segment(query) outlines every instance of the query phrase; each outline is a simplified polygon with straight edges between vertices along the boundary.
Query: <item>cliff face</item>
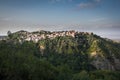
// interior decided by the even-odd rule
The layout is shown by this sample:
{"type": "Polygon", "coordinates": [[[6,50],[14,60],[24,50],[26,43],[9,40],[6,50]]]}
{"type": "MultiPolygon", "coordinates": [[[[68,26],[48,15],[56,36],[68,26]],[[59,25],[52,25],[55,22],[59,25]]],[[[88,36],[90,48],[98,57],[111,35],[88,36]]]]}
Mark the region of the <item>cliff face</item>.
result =
{"type": "Polygon", "coordinates": [[[120,59],[114,58],[113,59],[114,62],[112,62],[105,57],[101,57],[95,56],[93,61],[90,63],[93,65],[99,70],[110,70],[115,71],[116,70],[120,70],[120,59]]]}
{"type": "Polygon", "coordinates": [[[107,39],[102,38],[92,33],[84,32],[66,31],[53,32],[45,31],[29,32],[23,31],[19,31],[21,32],[17,32],[10,35],[10,39],[12,39],[22,43],[22,42],[27,41],[32,41],[38,44],[39,46],[40,53],[44,55],[44,54],[48,53],[49,54],[53,53],[62,54],[74,54],[78,53],[80,54],[87,55],[89,63],[98,69],[103,70],[120,70],[120,43],[117,43],[107,39]]]}
{"type": "Polygon", "coordinates": [[[103,56],[101,56],[101,53],[94,51],[96,52],[90,53],[91,58],[93,58],[93,60],[91,62],[92,66],[93,64],[99,71],[99,69],[104,70],[108,69],[109,70],[115,70],[113,66],[108,59],[107,59],[103,56]]]}

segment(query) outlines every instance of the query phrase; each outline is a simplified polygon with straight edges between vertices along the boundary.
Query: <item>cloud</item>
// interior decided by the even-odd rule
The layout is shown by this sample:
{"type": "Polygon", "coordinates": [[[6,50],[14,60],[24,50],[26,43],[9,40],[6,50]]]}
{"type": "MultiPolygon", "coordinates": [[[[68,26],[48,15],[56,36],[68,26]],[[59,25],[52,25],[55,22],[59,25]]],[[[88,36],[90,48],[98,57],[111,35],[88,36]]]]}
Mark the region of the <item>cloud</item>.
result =
{"type": "Polygon", "coordinates": [[[77,5],[77,6],[79,9],[88,8],[92,8],[98,5],[101,1],[102,0],[93,0],[89,2],[82,2],[77,5]]]}
{"type": "Polygon", "coordinates": [[[74,0],[48,0],[53,3],[60,2],[72,2],[74,0]]]}
{"type": "Polygon", "coordinates": [[[57,2],[63,1],[61,0],[51,0],[57,2]]]}
{"type": "Polygon", "coordinates": [[[77,4],[78,8],[84,8],[93,7],[94,6],[93,3],[80,3],[78,6],[77,4]]]}
{"type": "Polygon", "coordinates": [[[101,0],[93,0],[96,2],[101,2],[101,0]]]}
{"type": "Polygon", "coordinates": [[[90,19],[90,22],[100,22],[103,21],[101,22],[108,20],[108,18],[104,17],[99,17],[101,18],[96,18],[90,19]]]}

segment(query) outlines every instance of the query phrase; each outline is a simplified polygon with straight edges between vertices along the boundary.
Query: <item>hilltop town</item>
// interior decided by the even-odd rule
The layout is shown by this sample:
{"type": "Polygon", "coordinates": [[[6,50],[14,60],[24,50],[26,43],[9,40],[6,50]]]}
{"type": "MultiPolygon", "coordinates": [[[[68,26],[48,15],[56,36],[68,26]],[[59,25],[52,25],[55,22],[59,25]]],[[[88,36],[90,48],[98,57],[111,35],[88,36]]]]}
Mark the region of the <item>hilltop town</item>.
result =
{"type": "Polygon", "coordinates": [[[66,36],[77,37],[76,34],[85,35],[85,34],[89,35],[93,35],[93,33],[91,32],[78,32],[73,30],[69,31],[53,31],[55,32],[46,31],[42,30],[34,32],[29,32],[21,30],[22,31],[20,31],[13,33],[8,32],[8,36],[14,38],[14,39],[18,39],[19,41],[20,42],[25,41],[29,41],[38,42],[40,40],[48,38],[50,39],[54,39],[56,37],[62,36],[66,36]]]}

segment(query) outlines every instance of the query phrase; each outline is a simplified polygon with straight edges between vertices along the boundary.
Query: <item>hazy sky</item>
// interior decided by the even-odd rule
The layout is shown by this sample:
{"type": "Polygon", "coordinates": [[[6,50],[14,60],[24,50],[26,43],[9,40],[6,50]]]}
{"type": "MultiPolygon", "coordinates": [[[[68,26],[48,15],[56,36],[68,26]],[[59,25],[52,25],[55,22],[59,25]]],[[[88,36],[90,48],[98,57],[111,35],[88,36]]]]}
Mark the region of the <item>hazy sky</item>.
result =
{"type": "Polygon", "coordinates": [[[34,31],[39,30],[47,30],[52,31],[59,30],[57,31],[64,30],[69,30],[86,31],[93,32],[104,37],[113,38],[119,38],[120,40],[120,0],[0,0],[0,35],[5,35],[7,32],[9,30],[13,32],[20,30],[34,31]]]}

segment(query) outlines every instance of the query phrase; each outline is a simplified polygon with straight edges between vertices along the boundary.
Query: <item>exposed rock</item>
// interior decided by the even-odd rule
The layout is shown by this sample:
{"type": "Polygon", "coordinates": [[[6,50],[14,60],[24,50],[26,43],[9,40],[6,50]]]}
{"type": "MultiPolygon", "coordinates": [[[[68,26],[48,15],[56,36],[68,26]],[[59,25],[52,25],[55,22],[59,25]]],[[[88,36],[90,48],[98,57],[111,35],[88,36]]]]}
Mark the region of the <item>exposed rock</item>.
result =
{"type": "Polygon", "coordinates": [[[111,64],[111,62],[105,58],[101,57],[95,57],[93,61],[90,63],[93,65],[99,70],[99,69],[102,70],[115,70],[115,66],[111,64]]]}

